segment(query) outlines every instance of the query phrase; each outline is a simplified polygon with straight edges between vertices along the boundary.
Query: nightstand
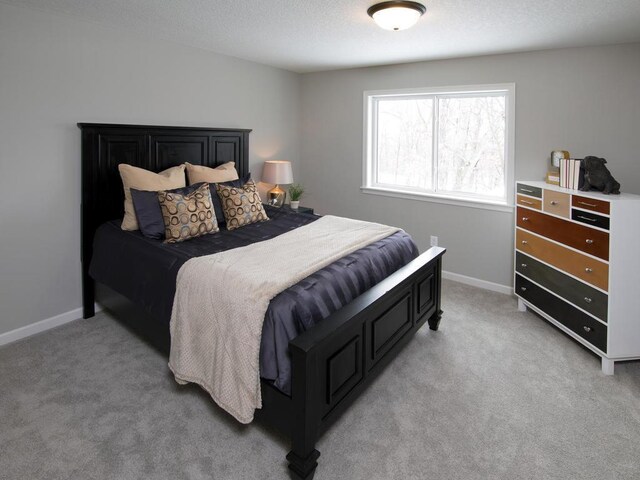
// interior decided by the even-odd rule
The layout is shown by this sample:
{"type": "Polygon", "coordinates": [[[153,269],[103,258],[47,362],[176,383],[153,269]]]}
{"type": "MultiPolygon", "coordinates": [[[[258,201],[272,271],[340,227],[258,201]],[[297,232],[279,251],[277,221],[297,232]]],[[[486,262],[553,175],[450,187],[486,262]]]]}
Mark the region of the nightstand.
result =
{"type": "Polygon", "coordinates": [[[292,212],[299,213],[314,214],[314,209],[312,208],[300,206],[298,209],[293,209],[287,204],[280,208],[282,208],[292,212]]]}

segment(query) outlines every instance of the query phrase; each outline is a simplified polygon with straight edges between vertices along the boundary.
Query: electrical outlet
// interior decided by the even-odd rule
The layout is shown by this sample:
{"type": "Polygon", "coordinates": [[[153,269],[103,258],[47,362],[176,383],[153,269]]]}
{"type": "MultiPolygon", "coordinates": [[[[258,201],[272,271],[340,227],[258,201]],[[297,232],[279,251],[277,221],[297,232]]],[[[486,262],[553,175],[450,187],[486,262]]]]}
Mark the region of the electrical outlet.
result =
{"type": "Polygon", "coordinates": [[[433,246],[438,246],[438,237],[436,236],[431,236],[430,239],[430,245],[433,246]]]}

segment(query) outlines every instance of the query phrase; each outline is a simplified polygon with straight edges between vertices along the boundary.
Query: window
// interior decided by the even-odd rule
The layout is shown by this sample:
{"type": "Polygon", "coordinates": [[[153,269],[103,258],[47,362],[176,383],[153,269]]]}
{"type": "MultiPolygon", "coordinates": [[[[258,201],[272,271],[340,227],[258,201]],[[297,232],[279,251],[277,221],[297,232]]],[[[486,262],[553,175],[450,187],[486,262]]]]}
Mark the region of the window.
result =
{"type": "Polygon", "coordinates": [[[514,84],[413,90],[365,92],[365,143],[363,192],[406,196],[476,206],[506,206],[512,193],[513,159],[514,84]]]}

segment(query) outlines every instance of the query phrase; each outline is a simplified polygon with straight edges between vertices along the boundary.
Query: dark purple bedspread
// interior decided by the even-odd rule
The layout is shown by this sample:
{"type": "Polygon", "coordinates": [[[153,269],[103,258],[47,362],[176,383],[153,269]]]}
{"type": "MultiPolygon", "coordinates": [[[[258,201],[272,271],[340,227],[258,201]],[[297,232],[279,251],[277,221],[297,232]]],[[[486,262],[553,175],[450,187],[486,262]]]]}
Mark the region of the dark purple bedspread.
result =
{"type": "MultiPolygon", "coordinates": [[[[94,252],[89,272],[92,277],[145,308],[153,317],[166,324],[170,321],[177,274],[182,264],[191,258],[216,253],[269,239],[314,221],[320,217],[265,206],[271,220],[230,231],[226,230],[178,244],[164,244],[160,241],[146,238],[138,232],[127,232],[120,229],[120,221],[107,222],[98,228],[94,242],[94,252]]],[[[410,236],[403,232],[399,232],[348,255],[313,274],[276,296],[270,303],[264,322],[260,356],[261,376],[270,381],[284,393],[290,394],[291,365],[288,347],[289,341],[345,305],[416,257],[419,251],[410,236]]]]}

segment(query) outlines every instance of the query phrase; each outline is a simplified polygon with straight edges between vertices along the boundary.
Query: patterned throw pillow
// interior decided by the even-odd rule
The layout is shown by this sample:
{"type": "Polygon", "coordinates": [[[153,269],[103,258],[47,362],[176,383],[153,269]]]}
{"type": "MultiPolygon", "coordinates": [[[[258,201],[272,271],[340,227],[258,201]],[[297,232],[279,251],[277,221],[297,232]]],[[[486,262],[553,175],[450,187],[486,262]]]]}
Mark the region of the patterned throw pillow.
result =
{"type": "Polygon", "coordinates": [[[228,230],[233,230],[253,223],[265,221],[269,219],[264,209],[255,184],[253,180],[249,180],[243,187],[220,184],[216,184],[216,189],[221,202],[228,230]]]}
{"type": "Polygon", "coordinates": [[[174,192],[158,191],[158,199],[162,213],[165,229],[165,243],[175,243],[219,231],[217,220],[215,216],[208,183],[204,183],[192,193],[183,194],[174,192]]]}

